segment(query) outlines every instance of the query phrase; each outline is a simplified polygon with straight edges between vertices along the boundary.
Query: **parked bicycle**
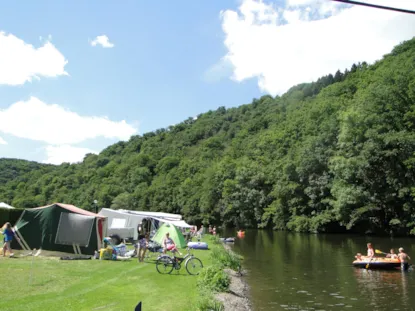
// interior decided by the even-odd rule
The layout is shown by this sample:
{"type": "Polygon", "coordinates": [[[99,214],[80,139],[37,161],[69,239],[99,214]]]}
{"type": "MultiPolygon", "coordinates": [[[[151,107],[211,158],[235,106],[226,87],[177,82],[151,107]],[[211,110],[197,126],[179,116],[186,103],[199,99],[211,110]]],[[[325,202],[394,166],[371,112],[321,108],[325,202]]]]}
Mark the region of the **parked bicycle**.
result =
{"type": "Polygon", "coordinates": [[[187,248],[187,254],[183,258],[177,257],[173,253],[173,257],[165,254],[161,255],[157,258],[156,267],[157,271],[161,274],[170,274],[174,270],[180,271],[183,261],[187,271],[190,275],[198,275],[202,269],[203,265],[200,259],[196,257],[191,253],[189,248],[187,248]]]}

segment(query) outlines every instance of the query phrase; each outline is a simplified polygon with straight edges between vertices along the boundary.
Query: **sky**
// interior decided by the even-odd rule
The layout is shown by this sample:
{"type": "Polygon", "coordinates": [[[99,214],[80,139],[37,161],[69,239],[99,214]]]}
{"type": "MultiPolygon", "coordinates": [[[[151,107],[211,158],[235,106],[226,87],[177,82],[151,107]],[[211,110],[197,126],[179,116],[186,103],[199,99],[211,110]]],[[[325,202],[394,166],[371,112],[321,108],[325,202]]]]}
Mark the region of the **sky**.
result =
{"type": "MultiPolygon", "coordinates": [[[[246,104],[265,94],[280,95],[296,84],[313,81],[324,75],[348,68],[354,63],[364,61],[372,63],[391,51],[394,46],[415,36],[415,15],[337,3],[329,0],[215,0],[205,1],[183,0],[170,1],[112,0],[68,1],[38,0],[34,1],[11,1],[3,3],[0,12],[0,157],[17,158],[55,164],[66,162],[75,163],[81,161],[87,153],[98,153],[108,146],[121,140],[126,141],[132,136],[167,127],[221,106],[228,108],[246,104]]],[[[415,1],[401,0],[371,0],[366,2],[415,10],[415,1]]]]}

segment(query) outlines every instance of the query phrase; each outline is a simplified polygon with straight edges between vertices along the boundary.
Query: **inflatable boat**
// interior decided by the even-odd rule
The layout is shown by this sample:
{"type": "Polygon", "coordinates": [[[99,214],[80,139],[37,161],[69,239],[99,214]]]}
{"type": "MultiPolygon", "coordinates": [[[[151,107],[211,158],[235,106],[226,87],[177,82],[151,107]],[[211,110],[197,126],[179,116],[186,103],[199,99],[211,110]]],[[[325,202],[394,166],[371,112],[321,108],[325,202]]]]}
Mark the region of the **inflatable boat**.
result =
{"type": "Polygon", "coordinates": [[[205,242],[189,242],[187,246],[190,248],[195,249],[207,250],[208,248],[208,244],[205,242]]]}
{"type": "Polygon", "coordinates": [[[353,261],[353,266],[358,268],[375,269],[392,270],[396,269],[400,269],[401,265],[401,263],[399,259],[394,259],[383,257],[374,257],[371,259],[367,257],[362,257],[359,259],[355,259],[357,260],[353,261]]]}
{"type": "Polygon", "coordinates": [[[231,237],[227,238],[220,238],[220,241],[227,243],[231,243],[235,242],[235,238],[231,237]]]}

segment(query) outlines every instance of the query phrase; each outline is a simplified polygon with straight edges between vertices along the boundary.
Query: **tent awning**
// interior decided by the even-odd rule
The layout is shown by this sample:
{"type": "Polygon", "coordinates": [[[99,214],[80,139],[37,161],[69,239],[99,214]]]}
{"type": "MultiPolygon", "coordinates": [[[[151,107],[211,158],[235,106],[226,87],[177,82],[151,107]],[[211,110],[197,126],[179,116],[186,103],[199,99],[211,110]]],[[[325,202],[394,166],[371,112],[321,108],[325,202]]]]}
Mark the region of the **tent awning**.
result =
{"type": "Polygon", "coordinates": [[[155,217],[151,217],[151,218],[159,221],[160,222],[171,224],[172,224],[177,227],[184,228],[191,228],[194,227],[190,225],[185,222],[186,221],[181,220],[177,220],[163,219],[155,217]]]}
{"type": "Polygon", "coordinates": [[[140,215],[141,216],[156,217],[162,219],[166,218],[167,219],[181,220],[182,219],[182,215],[169,213],[160,212],[140,211],[126,210],[120,209],[116,211],[118,211],[130,214],[140,215]]]}
{"type": "Polygon", "coordinates": [[[14,209],[14,207],[10,205],[3,202],[0,202],[0,208],[10,209],[14,209]]]}

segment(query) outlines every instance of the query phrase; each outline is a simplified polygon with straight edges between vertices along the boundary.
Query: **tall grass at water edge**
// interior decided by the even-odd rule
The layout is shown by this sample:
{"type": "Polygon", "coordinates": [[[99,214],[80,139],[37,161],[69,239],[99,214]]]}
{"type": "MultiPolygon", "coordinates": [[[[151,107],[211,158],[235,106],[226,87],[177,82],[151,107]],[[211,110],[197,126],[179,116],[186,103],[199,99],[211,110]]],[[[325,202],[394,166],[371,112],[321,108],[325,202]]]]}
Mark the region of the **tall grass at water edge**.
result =
{"type": "Polygon", "coordinates": [[[212,264],[204,269],[198,277],[197,285],[200,292],[200,296],[196,308],[201,311],[223,311],[224,309],[223,304],[214,299],[214,294],[221,292],[227,292],[231,281],[229,275],[223,271],[227,268],[231,269],[241,274],[241,264],[243,257],[232,251],[224,248],[218,236],[212,236],[208,235],[207,240],[211,246],[211,252],[210,257],[212,264]]]}

